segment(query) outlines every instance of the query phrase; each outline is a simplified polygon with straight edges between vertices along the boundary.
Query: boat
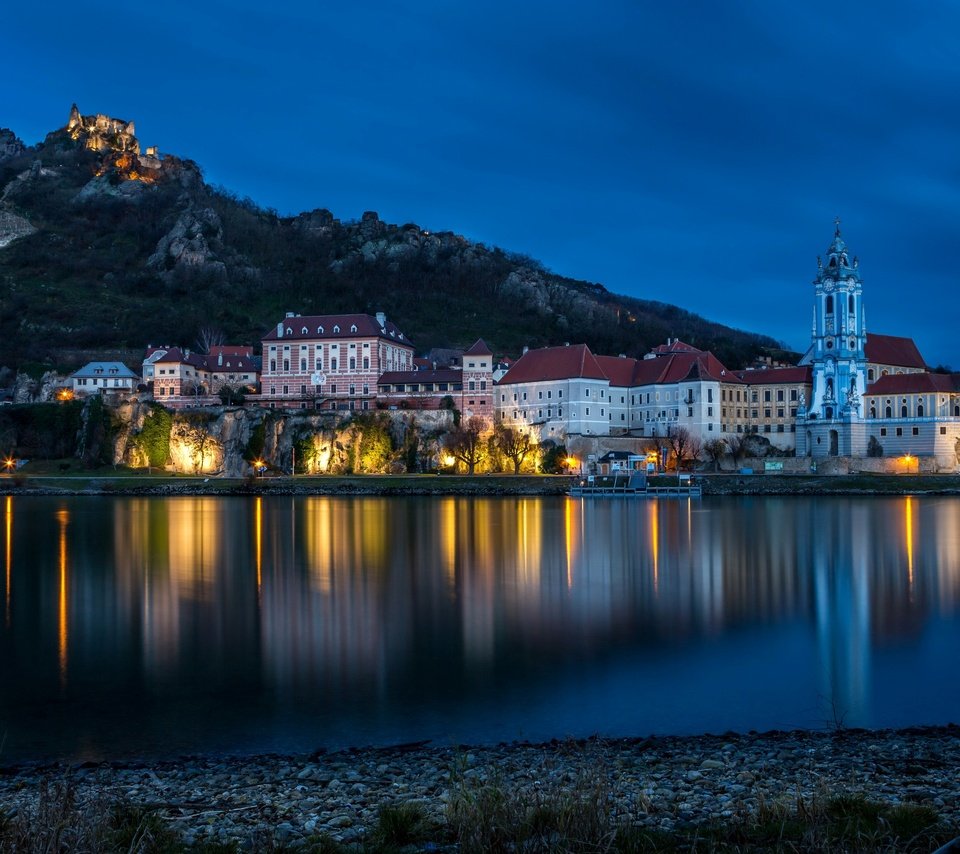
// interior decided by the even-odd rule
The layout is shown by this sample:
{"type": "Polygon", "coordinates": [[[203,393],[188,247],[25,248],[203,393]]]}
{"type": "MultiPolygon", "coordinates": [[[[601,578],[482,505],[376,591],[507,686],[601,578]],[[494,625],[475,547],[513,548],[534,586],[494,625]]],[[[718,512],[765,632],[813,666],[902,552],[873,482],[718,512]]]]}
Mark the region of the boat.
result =
{"type": "Polygon", "coordinates": [[[588,476],[580,481],[567,492],[568,496],[576,498],[597,497],[622,498],[673,497],[702,497],[702,485],[687,475],[680,474],[675,484],[666,485],[650,485],[644,472],[637,471],[615,472],[608,476],[588,476]]]}

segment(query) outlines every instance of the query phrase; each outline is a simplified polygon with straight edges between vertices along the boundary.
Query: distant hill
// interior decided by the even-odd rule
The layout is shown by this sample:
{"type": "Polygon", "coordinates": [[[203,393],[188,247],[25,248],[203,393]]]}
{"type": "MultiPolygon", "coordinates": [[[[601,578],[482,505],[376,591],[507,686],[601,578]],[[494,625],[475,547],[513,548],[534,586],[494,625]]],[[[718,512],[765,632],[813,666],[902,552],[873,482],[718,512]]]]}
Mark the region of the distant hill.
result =
{"type": "Polygon", "coordinates": [[[305,314],[384,310],[420,348],[466,345],[482,336],[498,353],[517,354],[523,347],[584,341],[598,353],[640,355],[671,336],[714,351],[729,367],[740,367],[777,341],[725,327],[661,300],[644,300],[612,294],[601,285],[557,276],[530,258],[468,240],[450,232],[427,231],[414,224],[391,225],[369,211],[358,221],[340,221],[323,208],[287,218],[223,189],[206,185],[195,162],[141,148],[132,123],[102,115],[84,116],[74,107],[66,126],[50,133],[42,143],[27,147],[10,131],[0,130],[0,365],[42,364],[66,368],[98,351],[136,358],[147,342],[191,345],[205,332],[221,333],[232,343],[254,343],[288,310],[305,314]]]}

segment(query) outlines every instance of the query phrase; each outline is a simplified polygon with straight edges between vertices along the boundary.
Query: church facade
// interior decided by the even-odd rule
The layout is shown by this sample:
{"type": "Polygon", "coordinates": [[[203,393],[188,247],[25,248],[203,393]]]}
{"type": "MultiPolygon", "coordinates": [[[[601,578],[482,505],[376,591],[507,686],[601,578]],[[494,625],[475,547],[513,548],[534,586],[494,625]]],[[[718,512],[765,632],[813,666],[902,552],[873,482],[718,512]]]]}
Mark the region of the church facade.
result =
{"type": "Polygon", "coordinates": [[[812,387],[809,401],[801,401],[797,411],[796,450],[797,456],[822,457],[910,456],[936,458],[939,467],[956,468],[960,459],[960,374],[931,374],[912,339],[867,333],[862,282],[857,257],[851,259],[838,224],[824,260],[818,258],[818,271],[815,280],[811,346],[801,363],[812,369],[812,387]]]}

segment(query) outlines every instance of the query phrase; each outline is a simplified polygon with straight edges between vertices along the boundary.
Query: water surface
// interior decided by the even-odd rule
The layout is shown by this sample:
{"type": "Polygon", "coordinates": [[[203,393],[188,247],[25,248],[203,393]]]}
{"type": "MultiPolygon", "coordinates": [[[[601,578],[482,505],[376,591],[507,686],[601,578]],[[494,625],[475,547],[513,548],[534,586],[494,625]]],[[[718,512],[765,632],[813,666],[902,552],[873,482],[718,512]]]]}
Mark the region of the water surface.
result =
{"type": "Polygon", "coordinates": [[[414,741],[475,743],[594,734],[630,735],[846,725],[876,727],[960,722],[960,498],[731,498],[638,501],[550,498],[203,497],[141,498],[2,496],[3,591],[0,647],[0,763],[29,758],[87,759],[216,751],[244,753],[414,741]]]}

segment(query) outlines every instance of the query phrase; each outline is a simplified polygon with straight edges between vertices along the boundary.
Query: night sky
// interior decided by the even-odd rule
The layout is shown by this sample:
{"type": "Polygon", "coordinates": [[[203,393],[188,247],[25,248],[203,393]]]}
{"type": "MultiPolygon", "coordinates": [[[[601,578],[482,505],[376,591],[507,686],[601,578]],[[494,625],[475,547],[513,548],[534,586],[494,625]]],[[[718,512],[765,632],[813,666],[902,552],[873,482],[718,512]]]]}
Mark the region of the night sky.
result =
{"type": "Polygon", "coordinates": [[[141,143],[199,161],[207,179],[285,214],[324,206],[344,220],[374,209],[387,221],[444,230],[535,257],[557,273],[602,283],[616,292],[673,302],[715,320],[772,335],[799,350],[809,342],[813,274],[839,214],[850,251],[861,259],[868,330],[914,336],[928,362],[960,365],[960,290],[954,286],[960,258],[960,7],[948,3],[890,4],[829,2],[457,3],[330,3],[172,2],[103,6],[53,0],[42,5],[7,4],[0,33],[6,80],[0,99],[0,122],[32,144],[66,121],[70,105],[135,121],[141,143]]]}

